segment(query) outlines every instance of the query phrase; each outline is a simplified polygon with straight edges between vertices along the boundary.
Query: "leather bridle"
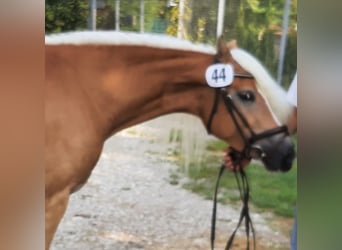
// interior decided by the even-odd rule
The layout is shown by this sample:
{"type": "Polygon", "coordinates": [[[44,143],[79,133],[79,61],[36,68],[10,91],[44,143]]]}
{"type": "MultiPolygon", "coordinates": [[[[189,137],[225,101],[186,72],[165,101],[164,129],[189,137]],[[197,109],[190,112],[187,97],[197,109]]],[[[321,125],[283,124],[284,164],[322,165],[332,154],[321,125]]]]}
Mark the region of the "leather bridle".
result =
{"type": "MultiPolygon", "coordinates": [[[[220,97],[223,99],[226,109],[229,114],[232,118],[237,130],[242,138],[244,142],[244,148],[242,152],[246,158],[250,158],[250,154],[252,150],[257,150],[261,158],[265,157],[266,155],[260,148],[252,147],[255,142],[268,137],[272,137],[274,135],[282,133],[289,134],[288,129],[286,125],[281,126],[270,129],[257,134],[253,130],[249,124],[247,120],[234,103],[231,97],[226,88],[215,88],[214,91],[215,91],[214,102],[206,127],[209,134],[211,133],[211,128],[212,122],[217,111],[220,97]],[[243,131],[238,121],[239,118],[243,125],[247,128],[251,136],[248,138],[243,131]]],[[[247,74],[241,74],[235,73],[233,78],[239,78],[254,79],[253,75],[247,74]]]]}
{"type": "MultiPolygon", "coordinates": [[[[239,159],[231,159],[235,162],[235,166],[238,167],[238,171],[234,171],[243,205],[237,226],[226,243],[225,250],[227,250],[231,248],[235,235],[244,218],[245,220],[245,227],[247,239],[247,250],[249,250],[250,242],[249,240],[250,230],[253,236],[254,249],[256,248],[255,233],[249,213],[249,208],[248,204],[249,200],[249,186],[247,177],[243,169],[240,165],[243,158],[250,159],[253,151],[261,160],[266,157],[266,153],[260,148],[252,145],[256,142],[262,139],[270,137],[274,135],[282,133],[289,134],[287,126],[281,126],[256,134],[253,130],[244,116],[235,105],[232,98],[226,88],[214,88],[215,93],[213,105],[206,128],[210,135],[212,122],[217,111],[220,98],[220,96],[223,100],[227,111],[232,118],[237,129],[244,142],[244,148],[241,153],[235,150],[235,155],[239,154],[239,159]],[[248,138],[243,131],[243,130],[238,121],[238,118],[242,124],[250,132],[250,137],[248,138]]],[[[217,199],[218,188],[220,179],[226,167],[223,163],[220,169],[215,188],[213,203],[211,234],[211,249],[213,250],[214,248],[216,221],[217,199]]],[[[254,79],[254,75],[234,73],[234,79],[237,78],[254,79]]],[[[220,63],[216,56],[215,57],[214,63],[220,63]]]]}

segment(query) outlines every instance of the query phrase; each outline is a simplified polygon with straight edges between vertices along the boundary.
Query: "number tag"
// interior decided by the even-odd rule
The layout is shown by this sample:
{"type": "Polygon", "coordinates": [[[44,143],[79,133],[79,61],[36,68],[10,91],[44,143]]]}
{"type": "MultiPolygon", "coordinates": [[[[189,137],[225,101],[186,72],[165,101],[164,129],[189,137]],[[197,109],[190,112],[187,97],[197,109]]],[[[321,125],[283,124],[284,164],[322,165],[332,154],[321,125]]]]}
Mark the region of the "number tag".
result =
{"type": "Polygon", "coordinates": [[[232,65],[230,64],[223,64],[219,63],[221,64],[214,64],[210,66],[206,69],[206,73],[205,75],[207,83],[210,87],[219,88],[228,86],[232,84],[234,76],[234,70],[232,65]]]}

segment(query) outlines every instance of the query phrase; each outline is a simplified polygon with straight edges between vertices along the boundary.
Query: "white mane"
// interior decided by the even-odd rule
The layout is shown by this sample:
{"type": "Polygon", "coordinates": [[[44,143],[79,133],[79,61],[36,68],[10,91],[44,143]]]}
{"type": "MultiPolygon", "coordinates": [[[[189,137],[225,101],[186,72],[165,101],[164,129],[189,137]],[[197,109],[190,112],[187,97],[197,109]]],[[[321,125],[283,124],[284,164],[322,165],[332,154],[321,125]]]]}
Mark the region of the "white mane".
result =
{"type": "Polygon", "coordinates": [[[265,96],[272,110],[275,114],[282,124],[285,124],[291,111],[291,106],[287,100],[286,94],[285,90],[276,83],[276,82],[258,60],[253,56],[247,52],[239,48],[231,49],[231,54],[235,61],[254,76],[258,84],[258,87],[265,96]]]}
{"type": "MultiPolygon", "coordinates": [[[[95,44],[110,45],[136,45],[160,48],[183,50],[212,54],[216,54],[216,49],[210,45],[198,44],[194,44],[189,41],[166,35],[127,32],[107,31],[78,31],[76,32],[62,33],[49,35],[45,36],[45,44],[50,45],[70,44],[73,45],[95,44]]],[[[272,110],[279,119],[281,123],[285,123],[290,112],[290,106],[286,98],[286,93],[273,79],[257,59],[242,49],[237,48],[230,51],[235,61],[254,76],[258,84],[260,91],[264,94],[270,105],[272,110]]]]}
{"type": "Polygon", "coordinates": [[[216,50],[215,48],[209,45],[199,44],[194,44],[190,41],[178,39],[178,38],[166,35],[156,34],[152,34],[144,33],[142,34],[130,32],[104,31],[80,31],[78,32],[74,32],[55,34],[45,36],[45,44],[52,45],[68,44],[75,45],[89,44],[112,45],[136,45],[160,48],[183,50],[206,53],[209,54],[215,54],[216,50]]]}

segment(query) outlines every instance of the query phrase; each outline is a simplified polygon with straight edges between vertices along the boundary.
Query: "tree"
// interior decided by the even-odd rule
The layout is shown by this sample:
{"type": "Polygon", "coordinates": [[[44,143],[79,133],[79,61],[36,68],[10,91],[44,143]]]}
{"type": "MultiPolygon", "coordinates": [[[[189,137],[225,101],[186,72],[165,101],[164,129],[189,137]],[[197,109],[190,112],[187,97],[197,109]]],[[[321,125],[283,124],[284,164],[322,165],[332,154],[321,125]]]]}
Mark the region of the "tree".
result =
{"type": "Polygon", "coordinates": [[[190,34],[189,36],[191,40],[204,43],[215,44],[216,40],[216,33],[217,15],[218,1],[204,1],[190,0],[186,2],[191,10],[191,14],[189,20],[188,29],[187,29],[190,34]]]}
{"type": "MultiPolygon", "coordinates": [[[[278,60],[278,46],[277,44],[281,34],[281,27],[283,15],[284,4],[285,0],[231,0],[226,7],[225,33],[229,39],[237,39],[239,46],[249,51],[259,59],[263,63],[273,76],[276,75],[278,60]]],[[[296,71],[296,31],[294,31],[296,26],[297,9],[296,5],[297,1],[293,0],[292,2],[290,18],[290,26],[289,30],[295,33],[290,35],[288,38],[283,75],[283,82],[286,84],[296,71]]]]}
{"type": "Polygon", "coordinates": [[[87,19],[89,15],[89,7],[88,0],[72,0],[68,1],[60,0],[46,0],[45,5],[45,33],[52,33],[66,31],[85,29],[87,28],[87,19]]]}
{"type": "MultiPolygon", "coordinates": [[[[226,0],[224,29],[223,33],[227,40],[234,39],[238,41],[239,46],[249,51],[263,63],[273,76],[276,75],[278,55],[277,43],[281,34],[281,27],[285,0],[226,0]]],[[[183,18],[183,37],[192,41],[215,45],[216,41],[217,14],[218,0],[205,1],[193,0],[184,0],[185,6],[183,18]]],[[[47,33],[86,29],[89,10],[88,0],[46,0],[46,13],[45,20],[47,33]]],[[[145,0],[144,27],[145,32],[162,33],[177,35],[179,12],[179,0],[172,1],[173,5],[168,6],[168,0],[145,0]]],[[[296,44],[297,34],[296,30],[297,18],[297,0],[292,0],[291,11],[289,22],[290,27],[285,56],[283,82],[287,83],[293,76],[296,70],[296,44]]],[[[120,0],[120,29],[128,31],[139,31],[140,0],[120,0]]],[[[115,26],[115,0],[103,0],[105,4],[103,8],[97,10],[97,29],[113,30],[115,26]]]]}

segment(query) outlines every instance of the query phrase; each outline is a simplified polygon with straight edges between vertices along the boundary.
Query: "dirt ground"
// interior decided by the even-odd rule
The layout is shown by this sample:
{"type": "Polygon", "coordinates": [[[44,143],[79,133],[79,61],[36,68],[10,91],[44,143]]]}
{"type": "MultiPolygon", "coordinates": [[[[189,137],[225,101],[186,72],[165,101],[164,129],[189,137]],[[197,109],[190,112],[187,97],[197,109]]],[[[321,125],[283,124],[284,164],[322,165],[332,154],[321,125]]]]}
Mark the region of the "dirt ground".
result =
{"type": "MultiPolygon", "coordinates": [[[[177,168],[176,164],[168,160],[165,156],[172,146],[168,143],[161,131],[171,126],[176,116],[169,116],[139,125],[121,132],[106,142],[103,152],[99,161],[87,183],[81,190],[72,195],[65,215],[55,236],[51,250],[99,250],[106,249],[114,250],[141,249],[152,250],[167,249],[180,250],[184,249],[203,250],[210,249],[210,222],[212,206],[212,201],[203,198],[184,189],[179,185],[170,185],[170,172],[177,168]]],[[[282,250],[289,249],[289,237],[293,220],[276,217],[270,213],[259,214],[253,211],[251,215],[257,234],[257,250],[282,250]]],[[[218,212],[216,249],[222,249],[236,225],[240,213],[239,208],[222,205],[218,205],[218,212]]],[[[244,234],[243,228],[234,241],[234,250],[247,249],[244,234]]]]}

